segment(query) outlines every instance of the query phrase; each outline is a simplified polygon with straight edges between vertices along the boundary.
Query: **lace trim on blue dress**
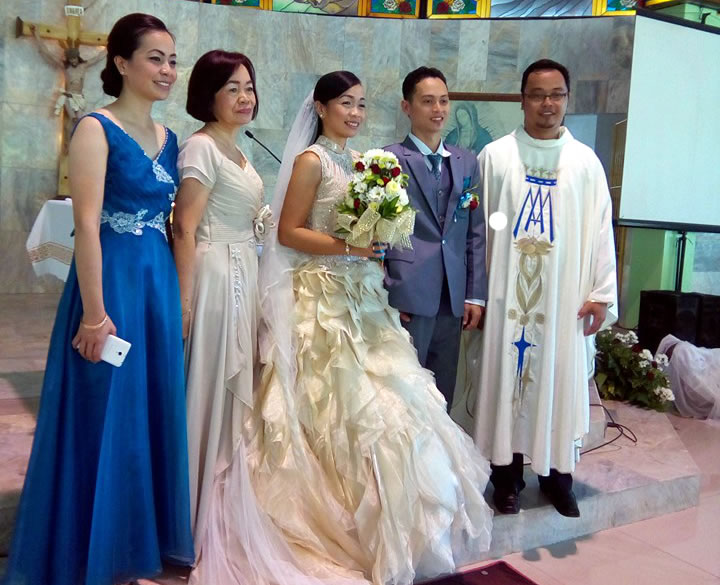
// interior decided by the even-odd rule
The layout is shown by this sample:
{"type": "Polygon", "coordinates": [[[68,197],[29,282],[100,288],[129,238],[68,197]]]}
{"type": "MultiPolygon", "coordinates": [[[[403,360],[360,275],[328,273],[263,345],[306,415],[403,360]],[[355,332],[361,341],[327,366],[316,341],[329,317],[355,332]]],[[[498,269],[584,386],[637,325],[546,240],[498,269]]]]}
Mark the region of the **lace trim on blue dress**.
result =
{"type": "Polygon", "coordinates": [[[143,228],[147,227],[155,229],[161,232],[167,240],[167,236],[165,230],[165,217],[162,211],[147,222],[143,218],[148,213],[148,209],[141,209],[135,214],[124,212],[116,212],[111,215],[107,211],[103,209],[100,218],[100,224],[108,223],[114,231],[121,234],[128,233],[138,236],[143,235],[143,228]]]}
{"type": "Polygon", "coordinates": [[[156,160],[152,160],[152,166],[155,177],[160,182],[174,185],[174,190],[168,194],[168,198],[172,203],[175,199],[177,191],[177,187],[172,177],[162,165],[156,160]]]}

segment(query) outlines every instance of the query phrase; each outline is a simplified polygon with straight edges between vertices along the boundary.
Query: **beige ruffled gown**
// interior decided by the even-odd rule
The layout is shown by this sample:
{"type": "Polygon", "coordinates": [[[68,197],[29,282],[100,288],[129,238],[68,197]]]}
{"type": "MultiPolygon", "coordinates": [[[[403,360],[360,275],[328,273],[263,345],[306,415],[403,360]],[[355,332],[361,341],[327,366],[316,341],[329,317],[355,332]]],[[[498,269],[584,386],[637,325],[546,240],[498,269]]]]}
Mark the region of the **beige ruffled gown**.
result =
{"type": "MultiPolygon", "coordinates": [[[[466,434],[447,416],[445,403],[430,372],[421,367],[407,331],[400,324],[398,311],[389,306],[380,263],[358,257],[301,255],[294,272],[295,315],[288,315],[288,327],[292,328],[296,360],[292,380],[283,369],[278,351],[265,347],[270,358],[264,367],[255,399],[257,417],[247,425],[247,457],[258,502],[282,533],[305,572],[340,574],[381,584],[409,584],[416,580],[454,571],[459,565],[479,558],[489,547],[492,513],[482,496],[489,477],[489,465],[466,434]]],[[[322,179],[306,227],[334,235],[337,203],[345,196],[352,171],[352,154],[321,136],[310,149],[322,162],[322,179]]],[[[260,343],[273,344],[261,332],[260,343]]]]}

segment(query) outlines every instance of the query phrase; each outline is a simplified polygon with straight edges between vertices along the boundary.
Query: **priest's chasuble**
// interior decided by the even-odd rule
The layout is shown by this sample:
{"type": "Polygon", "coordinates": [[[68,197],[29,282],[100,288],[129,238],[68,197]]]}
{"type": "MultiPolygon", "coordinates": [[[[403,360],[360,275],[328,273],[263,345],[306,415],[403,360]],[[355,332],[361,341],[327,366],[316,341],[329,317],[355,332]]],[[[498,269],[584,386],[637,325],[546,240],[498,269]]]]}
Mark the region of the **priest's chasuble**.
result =
{"type": "Polygon", "coordinates": [[[508,218],[505,229],[487,228],[487,253],[489,273],[489,287],[480,366],[473,381],[476,386],[475,441],[484,453],[496,466],[510,464],[515,451],[530,456],[534,472],[547,476],[551,467],[561,472],[573,472],[582,439],[589,429],[588,381],[594,360],[594,337],[584,337],[584,321],[576,315],[587,300],[609,303],[605,327],[616,320],[617,294],[611,203],[603,166],[591,149],[573,138],[568,129],[562,127],[559,139],[541,141],[530,137],[522,127],[485,147],[478,157],[486,218],[499,211],[508,218]]]}

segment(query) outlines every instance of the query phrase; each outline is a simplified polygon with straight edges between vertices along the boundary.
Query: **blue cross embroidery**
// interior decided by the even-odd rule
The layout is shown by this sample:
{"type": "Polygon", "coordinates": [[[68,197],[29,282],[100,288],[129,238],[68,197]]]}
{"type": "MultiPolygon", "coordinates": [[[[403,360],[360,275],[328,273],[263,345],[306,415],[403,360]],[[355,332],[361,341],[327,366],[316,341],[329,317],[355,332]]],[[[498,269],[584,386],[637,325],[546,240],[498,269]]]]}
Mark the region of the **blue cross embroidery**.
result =
{"type": "Polygon", "coordinates": [[[531,343],[526,340],[525,334],[526,330],[524,325],[523,327],[521,337],[520,339],[512,343],[518,350],[518,358],[516,374],[517,378],[521,378],[523,372],[525,357],[525,353],[528,349],[532,347],[536,347],[536,345],[531,343]]]}

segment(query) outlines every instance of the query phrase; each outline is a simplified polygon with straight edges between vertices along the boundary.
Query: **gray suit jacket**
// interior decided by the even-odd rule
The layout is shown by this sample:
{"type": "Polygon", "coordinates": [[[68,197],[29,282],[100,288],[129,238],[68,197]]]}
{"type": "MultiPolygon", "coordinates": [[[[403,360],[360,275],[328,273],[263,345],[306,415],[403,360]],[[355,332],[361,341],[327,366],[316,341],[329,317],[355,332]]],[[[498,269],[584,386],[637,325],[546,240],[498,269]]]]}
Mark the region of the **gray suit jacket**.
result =
{"type": "Polygon", "coordinates": [[[432,186],[434,182],[423,156],[409,137],[404,142],[384,147],[396,155],[404,172],[409,175],[408,193],[411,206],[418,210],[412,242],[413,250],[389,250],[386,257],[386,270],[385,285],[389,293],[389,304],[403,312],[423,316],[435,316],[438,312],[442,292],[443,276],[447,277],[453,314],[458,317],[463,315],[465,299],[486,300],[487,284],[485,238],[485,221],[482,204],[474,210],[457,208],[462,193],[470,188],[482,198],[480,190],[477,159],[470,151],[450,145],[444,146],[451,153],[450,164],[453,186],[449,196],[445,220],[442,226],[436,208],[432,186]]]}

